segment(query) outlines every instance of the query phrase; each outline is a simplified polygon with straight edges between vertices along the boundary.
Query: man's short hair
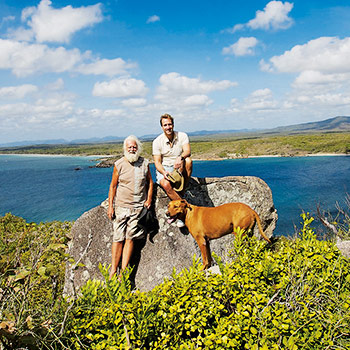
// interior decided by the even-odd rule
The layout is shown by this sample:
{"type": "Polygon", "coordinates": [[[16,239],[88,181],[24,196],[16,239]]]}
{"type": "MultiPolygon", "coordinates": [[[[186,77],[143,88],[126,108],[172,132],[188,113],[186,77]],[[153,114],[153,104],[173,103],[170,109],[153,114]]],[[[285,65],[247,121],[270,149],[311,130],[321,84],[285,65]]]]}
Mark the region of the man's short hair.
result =
{"type": "Polygon", "coordinates": [[[162,120],[165,119],[170,119],[172,123],[173,124],[174,124],[174,120],[172,116],[171,115],[166,113],[167,114],[163,114],[160,118],[160,124],[162,127],[162,120]]]}
{"type": "Polygon", "coordinates": [[[142,151],[142,144],[138,138],[137,137],[133,135],[130,135],[124,139],[123,148],[124,151],[126,151],[126,145],[127,141],[135,141],[137,145],[138,149],[138,152],[141,153],[142,151]]]}

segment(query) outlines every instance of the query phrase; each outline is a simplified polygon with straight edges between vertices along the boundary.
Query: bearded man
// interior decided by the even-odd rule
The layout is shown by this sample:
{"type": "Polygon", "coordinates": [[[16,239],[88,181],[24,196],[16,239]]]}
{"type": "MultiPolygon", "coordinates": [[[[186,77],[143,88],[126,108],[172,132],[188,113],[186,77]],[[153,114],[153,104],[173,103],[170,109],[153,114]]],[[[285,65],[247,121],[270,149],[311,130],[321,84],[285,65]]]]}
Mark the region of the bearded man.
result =
{"type": "Polygon", "coordinates": [[[143,207],[150,208],[152,199],[153,185],[152,177],[150,171],[148,161],[140,156],[142,145],[136,136],[130,135],[123,142],[124,156],[115,162],[112,178],[109,190],[108,204],[109,202],[108,215],[113,222],[112,265],[111,263],[110,278],[116,273],[120,260],[122,260],[120,274],[120,278],[122,273],[129,264],[132,256],[134,245],[134,240],[144,238],[146,232],[137,225],[139,215],[143,207]]]}

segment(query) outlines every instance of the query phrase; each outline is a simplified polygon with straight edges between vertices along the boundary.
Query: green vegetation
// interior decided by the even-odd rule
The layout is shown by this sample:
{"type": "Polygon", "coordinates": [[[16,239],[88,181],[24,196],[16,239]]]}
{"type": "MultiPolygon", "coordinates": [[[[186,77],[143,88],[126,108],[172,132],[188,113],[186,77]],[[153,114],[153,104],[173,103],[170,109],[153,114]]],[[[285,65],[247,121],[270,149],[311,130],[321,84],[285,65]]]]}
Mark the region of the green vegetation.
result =
{"type": "Polygon", "coordinates": [[[64,281],[67,242],[71,227],[71,223],[65,222],[56,222],[36,224],[32,223],[27,223],[21,218],[8,214],[0,218],[0,337],[4,347],[14,349],[23,346],[34,349],[42,347],[50,348],[51,342],[56,343],[56,339],[53,339],[52,334],[58,334],[59,325],[62,321],[64,311],[66,307],[65,302],[62,298],[62,289],[64,281]]]}
{"type": "MultiPolygon", "coordinates": [[[[319,134],[306,134],[282,136],[253,136],[247,137],[237,136],[214,138],[195,137],[191,138],[191,143],[193,158],[199,159],[231,158],[253,156],[270,155],[297,156],[309,154],[325,153],[346,154],[350,154],[350,133],[321,133],[319,134]]],[[[79,155],[109,155],[120,156],[122,153],[122,142],[116,143],[94,144],[66,145],[46,145],[22,147],[0,148],[0,153],[7,154],[15,153],[26,154],[34,153],[39,154],[56,154],[79,155]]],[[[144,141],[144,156],[151,160],[151,141],[144,141]]]]}
{"type": "Polygon", "coordinates": [[[149,292],[132,291],[126,275],[121,283],[116,277],[109,281],[107,267],[99,267],[107,282],[88,281],[81,291],[81,295],[77,300],[69,301],[62,297],[64,268],[67,258],[65,251],[71,224],[58,222],[39,224],[26,223],[23,219],[8,214],[0,219],[1,252],[0,299],[0,338],[4,348],[13,349],[21,347],[31,349],[287,349],[350,349],[350,260],[343,257],[332,241],[318,241],[311,226],[313,219],[303,213],[303,225],[299,237],[292,239],[282,238],[270,246],[253,238],[242,237],[235,240],[232,249],[232,263],[224,265],[216,256],[222,275],[201,272],[199,262],[195,260],[191,268],[177,273],[149,292]]]}

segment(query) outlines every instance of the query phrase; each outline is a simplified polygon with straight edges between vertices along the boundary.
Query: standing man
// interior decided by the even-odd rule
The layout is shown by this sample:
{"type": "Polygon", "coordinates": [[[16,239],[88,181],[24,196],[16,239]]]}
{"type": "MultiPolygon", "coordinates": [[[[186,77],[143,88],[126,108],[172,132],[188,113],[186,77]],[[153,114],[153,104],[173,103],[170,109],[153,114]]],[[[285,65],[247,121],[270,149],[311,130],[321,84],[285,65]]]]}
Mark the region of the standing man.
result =
{"type": "Polygon", "coordinates": [[[148,208],[151,206],[153,187],[153,183],[149,167],[148,161],[140,156],[142,146],[137,137],[130,135],[124,141],[124,156],[115,162],[112,178],[109,190],[108,203],[109,201],[108,216],[113,222],[112,265],[111,263],[110,278],[116,273],[121,259],[122,260],[120,276],[130,262],[134,246],[134,240],[143,238],[145,234],[144,230],[137,225],[140,212],[144,206],[148,208]]]}
{"type": "Polygon", "coordinates": [[[191,147],[190,149],[189,139],[186,133],[174,131],[174,120],[172,116],[168,114],[163,114],[160,119],[160,124],[164,133],[160,135],[153,141],[152,150],[157,176],[157,183],[164,189],[171,200],[182,199],[173,188],[169,180],[168,176],[174,169],[178,169],[184,177],[185,184],[187,184],[190,178],[192,172],[191,147]]]}

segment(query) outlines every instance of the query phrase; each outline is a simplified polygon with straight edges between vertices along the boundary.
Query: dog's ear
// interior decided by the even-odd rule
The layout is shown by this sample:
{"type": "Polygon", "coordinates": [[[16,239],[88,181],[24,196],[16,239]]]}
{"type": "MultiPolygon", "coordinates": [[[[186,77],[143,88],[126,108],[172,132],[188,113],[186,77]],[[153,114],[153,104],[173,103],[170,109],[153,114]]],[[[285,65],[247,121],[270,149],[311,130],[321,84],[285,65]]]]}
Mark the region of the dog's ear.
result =
{"type": "Polygon", "coordinates": [[[186,200],[182,199],[181,202],[183,205],[184,203],[184,208],[189,208],[187,209],[192,210],[191,206],[189,204],[186,200]]]}

